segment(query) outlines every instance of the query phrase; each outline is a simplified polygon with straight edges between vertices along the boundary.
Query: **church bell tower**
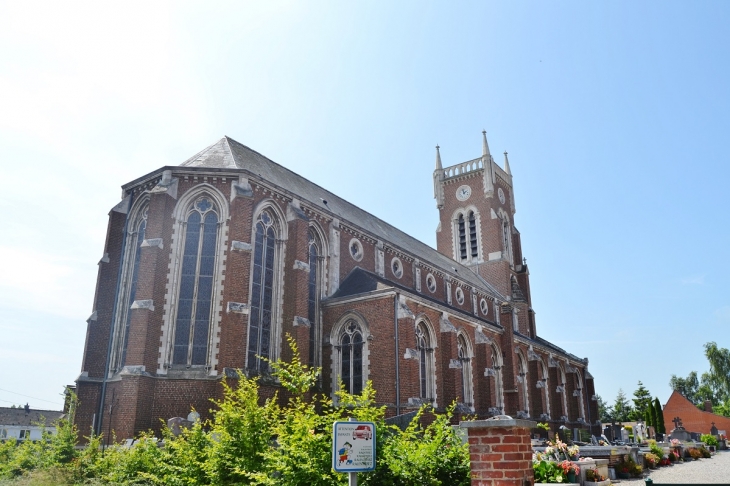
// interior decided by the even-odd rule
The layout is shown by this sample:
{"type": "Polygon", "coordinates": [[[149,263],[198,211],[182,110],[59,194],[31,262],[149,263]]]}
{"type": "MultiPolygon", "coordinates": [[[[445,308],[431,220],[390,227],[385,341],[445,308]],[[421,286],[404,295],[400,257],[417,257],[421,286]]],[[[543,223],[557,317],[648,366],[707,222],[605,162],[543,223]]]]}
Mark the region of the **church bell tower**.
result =
{"type": "Polygon", "coordinates": [[[440,220],[437,232],[437,250],[472,270],[505,297],[502,312],[512,314],[513,329],[532,338],[535,334],[533,313],[530,303],[529,274],[521,249],[520,234],[514,226],[515,206],[512,175],[507,153],[504,153],[504,164],[501,168],[494,160],[490,151],[485,131],[482,131],[482,157],[444,167],[441,160],[440,147],[436,146],[436,167],[433,175],[434,183],[434,194],[439,212],[440,220]]]}

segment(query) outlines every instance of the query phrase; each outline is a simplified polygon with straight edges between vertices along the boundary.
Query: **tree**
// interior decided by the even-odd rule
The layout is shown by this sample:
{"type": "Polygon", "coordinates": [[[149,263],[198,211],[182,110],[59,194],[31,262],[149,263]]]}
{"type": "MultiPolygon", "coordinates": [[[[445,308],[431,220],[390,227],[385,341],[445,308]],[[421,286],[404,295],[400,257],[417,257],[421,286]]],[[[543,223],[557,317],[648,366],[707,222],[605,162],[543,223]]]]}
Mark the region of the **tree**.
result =
{"type": "Polygon", "coordinates": [[[625,394],[622,389],[619,389],[618,393],[611,411],[611,416],[615,421],[620,422],[625,422],[631,419],[632,408],[625,394]]]}
{"type": "Polygon", "coordinates": [[[704,410],[704,404],[707,399],[713,403],[714,412],[721,415],[730,416],[730,351],[726,348],[719,348],[715,342],[709,342],[704,345],[706,357],[711,369],[698,377],[698,372],[692,371],[685,379],[672,374],[670,381],[670,387],[680,393],[699,408],[704,410]]]}
{"type": "Polygon", "coordinates": [[[703,382],[706,379],[707,384],[712,388],[718,401],[726,401],[730,396],[730,351],[726,348],[718,348],[716,342],[709,342],[705,344],[705,355],[710,365],[710,369],[709,373],[703,375],[703,382]]]}
{"type": "Polygon", "coordinates": [[[610,410],[607,406],[606,402],[602,398],[600,395],[596,395],[596,399],[598,407],[599,419],[602,423],[610,423],[612,419],[610,414],[610,410]]]}
{"type": "Polygon", "coordinates": [[[669,384],[672,389],[678,392],[686,398],[696,404],[697,389],[699,388],[699,382],[697,372],[691,371],[687,378],[682,378],[675,375],[671,376],[669,384]]]}
{"type": "Polygon", "coordinates": [[[654,410],[653,401],[645,411],[645,413],[644,420],[647,426],[652,426],[656,428],[656,415],[654,410]]]}
{"type": "Polygon", "coordinates": [[[633,410],[631,414],[631,418],[636,421],[640,420],[644,420],[646,410],[650,408],[652,404],[651,394],[649,392],[644,386],[641,381],[638,381],[638,388],[634,391],[633,410]]]}
{"type": "Polygon", "coordinates": [[[654,411],[656,418],[656,422],[655,428],[656,432],[664,434],[666,432],[664,422],[663,411],[660,402],[657,396],[654,400],[654,411]]]}

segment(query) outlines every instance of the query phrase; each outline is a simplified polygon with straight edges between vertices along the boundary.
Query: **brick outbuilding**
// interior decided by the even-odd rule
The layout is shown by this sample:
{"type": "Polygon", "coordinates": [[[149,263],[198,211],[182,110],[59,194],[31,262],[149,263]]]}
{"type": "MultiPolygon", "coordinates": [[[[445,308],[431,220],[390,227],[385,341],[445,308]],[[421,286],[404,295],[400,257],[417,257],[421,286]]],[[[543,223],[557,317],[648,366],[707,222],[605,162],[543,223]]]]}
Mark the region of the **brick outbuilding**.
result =
{"type": "Polygon", "coordinates": [[[712,407],[710,403],[706,403],[706,408],[709,404],[709,410],[701,410],[689,400],[675,390],[671,394],[669,399],[663,409],[665,428],[670,434],[674,426],[673,420],[678,417],[681,421],[684,428],[689,432],[693,432],[701,434],[710,434],[713,423],[718,430],[724,430],[730,433],[730,418],[712,413],[712,407]]]}

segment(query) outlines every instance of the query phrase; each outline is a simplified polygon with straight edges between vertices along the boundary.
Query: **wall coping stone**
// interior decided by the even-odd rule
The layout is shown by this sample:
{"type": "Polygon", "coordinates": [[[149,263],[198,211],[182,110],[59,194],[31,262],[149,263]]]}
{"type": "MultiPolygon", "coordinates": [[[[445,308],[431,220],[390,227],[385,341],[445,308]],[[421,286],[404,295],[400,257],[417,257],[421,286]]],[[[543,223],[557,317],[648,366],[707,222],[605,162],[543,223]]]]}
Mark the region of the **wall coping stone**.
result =
{"type": "Polygon", "coordinates": [[[497,419],[493,419],[469,421],[462,421],[459,423],[459,427],[464,428],[484,428],[507,427],[515,427],[534,428],[537,426],[537,422],[525,419],[501,418],[497,419]]]}

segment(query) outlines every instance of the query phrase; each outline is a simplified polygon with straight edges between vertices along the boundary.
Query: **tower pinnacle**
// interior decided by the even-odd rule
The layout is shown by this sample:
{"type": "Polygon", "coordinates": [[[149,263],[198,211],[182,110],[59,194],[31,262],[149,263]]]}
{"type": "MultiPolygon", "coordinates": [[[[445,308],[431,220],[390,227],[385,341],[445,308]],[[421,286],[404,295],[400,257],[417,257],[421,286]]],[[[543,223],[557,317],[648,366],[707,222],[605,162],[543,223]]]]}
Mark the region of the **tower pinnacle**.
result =
{"type": "Polygon", "coordinates": [[[486,156],[491,157],[491,155],[488,144],[485,130],[482,131],[483,137],[483,156],[486,156]]]}
{"type": "Polygon", "coordinates": [[[504,169],[507,174],[511,175],[511,171],[508,159],[508,153],[506,150],[504,153],[504,169]]]}
{"type": "Polygon", "coordinates": [[[440,148],[438,144],[436,147],[436,169],[434,170],[441,170],[443,169],[439,150],[440,148]]]}

